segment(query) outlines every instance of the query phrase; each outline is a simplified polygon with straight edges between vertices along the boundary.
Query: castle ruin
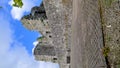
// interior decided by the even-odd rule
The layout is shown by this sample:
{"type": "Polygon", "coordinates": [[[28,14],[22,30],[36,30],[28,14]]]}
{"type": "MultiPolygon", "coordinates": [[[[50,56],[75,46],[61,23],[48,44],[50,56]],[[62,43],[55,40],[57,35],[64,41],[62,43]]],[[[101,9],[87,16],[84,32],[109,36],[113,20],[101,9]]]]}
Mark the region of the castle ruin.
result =
{"type": "Polygon", "coordinates": [[[21,18],[22,23],[27,29],[37,31],[41,33],[42,37],[40,37],[36,40],[39,42],[35,48],[34,51],[34,55],[36,60],[43,61],[49,61],[55,63],[59,63],[60,67],[61,68],[70,68],[70,54],[71,50],[70,48],[71,44],[70,40],[71,36],[70,37],[71,31],[71,12],[72,8],[70,7],[72,2],[68,2],[68,3],[67,5],[67,1],[64,5],[59,3],[57,6],[54,4],[50,4],[50,2],[47,3],[51,5],[52,6],[46,6],[48,5],[44,6],[44,4],[45,0],[44,0],[38,8],[37,6],[32,8],[30,14],[25,16],[21,18]],[[50,10],[46,12],[45,10],[48,10],[48,8],[51,8],[51,10],[50,10]],[[46,13],[50,14],[52,14],[48,16],[46,15],[48,14],[46,13]],[[58,14],[59,15],[54,15],[54,14],[58,14]],[[56,8],[56,10],[55,10],[55,6],[56,8]],[[60,16],[63,15],[63,17],[60,16]],[[53,8],[54,8],[53,10],[52,8],[53,8]],[[52,17],[49,17],[50,16],[52,17]]]}
{"type": "Polygon", "coordinates": [[[120,4],[119,0],[117,0],[110,2],[106,2],[110,0],[106,0],[59,0],[43,0],[43,3],[38,7],[33,7],[30,14],[23,17],[21,20],[24,26],[30,30],[34,30],[39,32],[43,35],[36,40],[40,43],[38,43],[34,50],[34,55],[36,60],[41,61],[49,61],[55,63],[59,63],[60,67],[61,68],[110,68],[119,68],[120,66],[120,58],[119,60],[120,54],[120,8],[120,4]],[[106,54],[106,50],[108,50],[107,52],[106,54]],[[72,4],[73,1],[73,6],[72,4]],[[73,16],[72,14],[73,11],[73,16]]]}

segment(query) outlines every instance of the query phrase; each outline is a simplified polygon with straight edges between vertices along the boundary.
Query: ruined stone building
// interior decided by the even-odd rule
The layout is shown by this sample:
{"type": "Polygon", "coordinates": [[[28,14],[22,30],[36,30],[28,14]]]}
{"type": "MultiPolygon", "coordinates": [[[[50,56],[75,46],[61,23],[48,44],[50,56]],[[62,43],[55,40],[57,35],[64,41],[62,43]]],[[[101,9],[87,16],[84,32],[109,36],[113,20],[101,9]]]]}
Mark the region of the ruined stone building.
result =
{"type": "Polygon", "coordinates": [[[30,14],[25,16],[21,18],[22,23],[27,29],[37,31],[41,33],[42,35],[42,37],[38,38],[37,41],[39,41],[39,42],[35,48],[34,51],[34,55],[36,60],[43,61],[49,61],[55,63],[59,63],[60,67],[61,68],[70,68],[70,54],[71,50],[70,48],[71,44],[70,40],[71,36],[70,37],[71,31],[71,17],[72,11],[72,7],[71,3],[72,4],[71,0],[69,1],[65,1],[65,2],[61,0],[52,1],[44,0],[41,4],[40,6],[36,6],[31,9],[31,13],[30,14]],[[43,4],[46,3],[46,5],[43,4]]]}
{"type": "Polygon", "coordinates": [[[108,2],[110,0],[43,0],[43,1],[40,6],[36,6],[31,9],[31,13],[28,15],[26,15],[21,19],[22,23],[27,29],[40,32],[43,35],[36,40],[40,43],[38,43],[34,50],[34,55],[36,60],[41,61],[49,61],[55,63],[59,63],[60,67],[61,68],[109,68],[110,65],[111,67],[112,68],[119,68],[120,66],[120,17],[120,4],[119,0],[116,0],[108,2]],[[110,51],[106,53],[107,48],[110,51]],[[71,60],[72,57],[72,62],[71,60]],[[112,63],[107,63],[110,62],[112,63]]]}

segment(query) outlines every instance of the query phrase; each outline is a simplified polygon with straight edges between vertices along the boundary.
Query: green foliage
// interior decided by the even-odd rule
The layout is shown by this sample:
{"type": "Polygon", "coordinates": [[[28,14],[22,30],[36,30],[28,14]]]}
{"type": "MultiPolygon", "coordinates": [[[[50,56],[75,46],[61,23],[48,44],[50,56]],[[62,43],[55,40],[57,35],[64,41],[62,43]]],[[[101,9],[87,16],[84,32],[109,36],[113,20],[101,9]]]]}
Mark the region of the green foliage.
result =
{"type": "Polygon", "coordinates": [[[103,0],[103,2],[107,7],[111,6],[112,3],[118,0],[103,0]]]}
{"type": "Polygon", "coordinates": [[[110,51],[110,48],[108,47],[104,47],[102,50],[104,56],[107,57],[110,51]]]}
{"type": "Polygon", "coordinates": [[[16,7],[22,8],[23,4],[22,0],[12,0],[14,1],[13,6],[16,7]]]}
{"type": "Polygon", "coordinates": [[[39,41],[43,39],[44,37],[43,35],[42,37],[38,37],[37,40],[39,40],[39,41]]]}
{"type": "Polygon", "coordinates": [[[119,65],[118,63],[117,68],[120,68],[120,64],[119,65]]]}

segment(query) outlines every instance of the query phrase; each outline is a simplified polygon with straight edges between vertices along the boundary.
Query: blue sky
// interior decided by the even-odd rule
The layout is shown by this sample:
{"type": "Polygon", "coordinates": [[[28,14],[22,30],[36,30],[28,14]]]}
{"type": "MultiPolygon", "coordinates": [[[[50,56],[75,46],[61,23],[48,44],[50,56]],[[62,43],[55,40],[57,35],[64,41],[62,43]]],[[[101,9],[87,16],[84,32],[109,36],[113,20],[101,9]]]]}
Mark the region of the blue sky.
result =
{"type": "Polygon", "coordinates": [[[21,17],[26,14],[29,14],[32,7],[35,6],[39,6],[39,5],[41,1],[39,0],[23,0],[24,5],[23,6],[22,8],[13,7],[11,6],[12,2],[11,0],[0,0],[0,6],[2,6],[2,8],[0,8],[0,68],[59,68],[58,65],[59,64],[55,64],[48,62],[43,62],[39,61],[39,62],[34,60],[34,58],[32,54],[32,50],[34,46],[33,47],[33,42],[35,42],[36,38],[41,35],[38,32],[32,31],[27,30],[24,26],[23,27],[20,21],[21,17]]]}

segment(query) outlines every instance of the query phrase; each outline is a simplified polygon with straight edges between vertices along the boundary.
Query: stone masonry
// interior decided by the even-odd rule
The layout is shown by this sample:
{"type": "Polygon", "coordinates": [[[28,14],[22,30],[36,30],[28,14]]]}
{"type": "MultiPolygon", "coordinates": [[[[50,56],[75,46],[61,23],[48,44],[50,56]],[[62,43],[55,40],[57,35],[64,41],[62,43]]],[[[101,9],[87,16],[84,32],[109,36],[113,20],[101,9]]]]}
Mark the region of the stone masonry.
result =
{"type": "Polygon", "coordinates": [[[34,50],[34,55],[36,60],[41,61],[49,61],[55,63],[59,63],[60,67],[61,68],[106,68],[110,68],[109,66],[111,66],[111,68],[118,68],[120,67],[120,58],[119,60],[120,54],[120,2],[116,0],[108,2],[104,2],[110,0],[43,0],[43,1],[40,6],[33,7],[30,14],[25,16],[21,19],[22,23],[27,29],[37,31],[39,32],[43,35],[36,40],[40,43],[38,43],[34,50]],[[105,53],[106,47],[107,45],[109,51],[110,48],[110,52],[105,53]],[[103,3],[109,3],[109,7],[105,5],[104,7],[103,3]],[[73,8],[72,5],[72,1],[73,3],[73,8]],[[73,16],[72,14],[73,11],[73,16]]]}
{"type": "Polygon", "coordinates": [[[38,8],[37,6],[32,8],[31,11],[32,12],[28,15],[24,16],[21,20],[23,24],[27,29],[37,31],[41,33],[42,35],[42,37],[38,38],[37,41],[39,41],[39,42],[35,48],[34,51],[34,55],[36,60],[43,61],[49,61],[55,63],[59,63],[60,67],[61,68],[70,68],[70,56],[71,48],[70,50],[71,42],[71,22],[72,18],[71,20],[72,10],[72,1],[70,0],[43,0],[43,2],[38,8]]]}
{"type": "MultiPolygon", "coordinates": [[[[105,46],[110,48],[108,49],[110,50],[108,54],[108,58],[110,63],[109,63],[111,67],[112,68],[120,68],[120,0],[112,0],[114,1],[110,4],[112,5],[108,5],[101,3],[104,5],[101,7],[105,7],[101,10],[103,10],[103,25],[104,29],[103,27],[104,31],[104,34],[105,46]]],[[[101,1],[104,2],[104,1],[105,0],[101,1]]]]}

